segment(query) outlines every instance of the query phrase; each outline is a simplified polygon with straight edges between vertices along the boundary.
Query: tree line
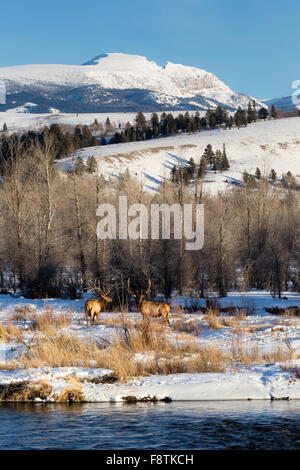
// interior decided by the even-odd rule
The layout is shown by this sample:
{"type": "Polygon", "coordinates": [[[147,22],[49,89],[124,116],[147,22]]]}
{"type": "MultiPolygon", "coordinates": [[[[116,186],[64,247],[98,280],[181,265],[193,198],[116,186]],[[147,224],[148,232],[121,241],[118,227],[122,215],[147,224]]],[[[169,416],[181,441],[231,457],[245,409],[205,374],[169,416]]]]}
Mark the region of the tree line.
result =
{"type": "MultiPolygon", "coordinates": [[[[9,135],[6,124],[4,124],[2,133],[0,135],[0,159],[6,161],[11,158],[12,148],[21,146],[29,150],[35,147],[36,141],[44,149],[46,140],[51,137],[53,151],[56,159],[63,158],[78,149],[93,146],[131,142],[151,139],[185,132],[190,133],[198,132],[208,128],[212,129],[222,126],[230,130],[234,125],[239,128],[261,119],[267,119],[269,113],[267,109],[261,107],[257,113],[255,101],[249,102],[247,110],[239,108],[233,116],[229,115],[228,111],[219,106],[214,109],[209,109],[202,118],[199,112],[191,113],[187,112],[174,117],[172,113],[162,113],[160,117],[154,112],[148,122],[142,111],[138,113],[133,124],[127,123],[122,130],[120,124],[114,134],[110,137],[113,132],[113,127],[108,116],[105,123],[105,129],[96,119],[91,126],[83,125],[78,125],[72,130],[65,130],[63,125],[53,124],[49,127],[44,127],[40,132],[28,131],[21,135],[14,133],[9,135]],[[99,131],[100,135],[96,136],[99,131]]],[[[277,112],[273,104],[270,113],[271,118],[277,118],[277,112]]]]}
{"type": "MultiPolygon", "coordinates": [[[[192,187],[187,186],[182,178],[175,178],[162,184],[159,193],[152,194],[144,189],[142,182],[133,178],[126,172],[108,183],[98,171],[80,176],[74,171],[62,176],[57,170],[54,163],[56,155],[53,137],[48,136],[42,147],[39,143],[29,148],[13,147],[10,161],[2,161],[2,177],[0,181],[0,287],[2,292],[9,291],[21,292],[28,297],[67,297],[76,298],[81,296],[89,280],[99,279],[104,287],[112,288],[115,305],[125,306],[128,300],[126,286],[129,277],[133,289],[145,287],[148,279],[152,279],[153,295],[160,293],[168,299],[173,291],[197,293],[200,297],[210,295],[214,292],[223,297],[231,289],[247,290],[252,288],[268,289],[280,297],[283,289],[300,290],[300,194],[290,185],[277,192],[261,177],[254,188],[248,183],[216,198],[202,192],[202,180],[196,180],[192,187]],[[174,204],[203,203],[205,210],[205,239],[203,250],[191,252],[184,250],[184,240],[165,239],[151,240],[99,240],[96,235],[96,208],[102,203],[109,203],[118,208],[119,195],[127,195],[129,205],[138,202],[149,208],[151,204],[174,204]]],[[[212,162],[212,149],[206,148],[204,162],[212,162]]]]}

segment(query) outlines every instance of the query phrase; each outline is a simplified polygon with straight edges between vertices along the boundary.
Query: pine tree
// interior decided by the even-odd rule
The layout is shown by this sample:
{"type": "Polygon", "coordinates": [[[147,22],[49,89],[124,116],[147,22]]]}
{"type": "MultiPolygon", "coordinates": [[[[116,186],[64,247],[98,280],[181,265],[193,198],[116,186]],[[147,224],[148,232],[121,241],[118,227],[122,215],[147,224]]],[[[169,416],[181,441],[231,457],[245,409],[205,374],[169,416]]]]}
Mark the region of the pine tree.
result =
{"type": "Polygon", "coordinates": [[[249,177],[249,175],[247,171],[245,170],[243,174],[243,180],[245,184],[247,184],[249,177]]]}
{"type": "Polygon", "coordinates": [[[197,175],[199,179],[202,179],[205,175],[207,166],[207,162],[205,157],[203,156],[202,156],[198,170],[198,174],[197,175]]]}
{"type": "Polygon", "coordinates": [[[233,120],[232,116],[229,116],[226,121],[226,127],[230,129],[232,128],[233,124],[233,120]]]}
{"type": "Polygon", "coordinates": [[[159,118],[157,114],[158,113],[153,113],[151,117],[151,123],[153,136],[155,137],[159,136],[159,118]]]}
{"type": "Polygon", "coordinates": [[[242,108],[241,115],[241,124],[245,127],[247,127],[248,122],[247,115],[246,111],[243,109],[242,108]]]}
{"type": "Polygon", "coordinates": [[[135,120],[136,129],[137,133],[141,134],[142,135],[146,132],[147,124],[146,118],[142,112],[139,112],[136,117],[135,120]]]}
{"type": "Polygon", "coordinates": [[[252,107],[253,113],[252,118],[253,116],[253,121],[256,122],[258,118],[256,108],[256,103],[253,99],[252,103],[252,107]]]}
{"type": "Polygon", "coordinates": [[[230,168],[229,162],[227,157],[225,143],[223,145],[223,149],[221,161],[221,170],[226,171],[230,168]]]}
{"type": "Polygon", "coordinates": [[[274,104],[272,104],[270,114],[271,118],[276,119],[277,117],[277,111],[274,104]]]}
{"type": "Polygon", "coordinates": [[[216,116],[213,110],[209,109],[208,109],[206,113],[205,118],[207,122],[209,127],[211,128],[215,128],[216,126],[216,116]]]}
{"type": "Polygon", "coordinates": [[[79,156],[78,158],[77,156],[74,167],[74,171],[77,176],[82,176],[85,170],[85,166],[82,157],[79,156]]]}
{"type": "Polygon", "coordinates": [[[271,169],[270,176],[270,178],[272,182],[276,182],[277,178],[277,175],[274,169],[271,169]]]}
{"type": "Polygon", "coordinates": [[[8,130],[7,125],[4,121],[3,127],[3,131],[2,129],[3,133],[7,133],[8,130]]]}
{"type": "Polygon", "coordinates": [[[174,166],[173,167],[171,170],[171,181],[174,183],[178,182],[177,181],[177,168],[178,167],[174,166]]]}
{"type": "Polygon", "coordinates": [[[260,108],[258,112],[258,115],[259,119],[267,120],[265,119],[268,117],[269,113],[267,109],[265,108],[260,108]]]}
{"type": "Polygon", "coordinates": [[[259,181],[261,177],[261,170],[257,167],[256,169],[255,176],[259,181]]]}
{"type": "Polygon", "coordinates": [[[214,162],[214,158],[215,156],[213,151],[212,148],[211,144],[208,144],[205,149],[203,155],[204,158],[206,159],[207,165],[212,165],[214,162]]]}
{"type": "Polygon", "coordinates": [[[222,167],[222,152],[220,150],[216,150],[215,155],[213,166],[213,168],[212,168],[215,172],[217,171],[221,171],[222,167]]]}
{"type": "Polygon", "coordinates": [[[87,158],[86,167],[87,172],[91,173],[92,174],[97,172],[97,162],[95,157],[94,156],[90,156],[87,158]]]}
{"type": "Polygon", "coordinates": [[[235,124],[238,129],[241,127],[242,123],[242,118],[241,113],[242,115],[242,111],[241,107],[239,107],[234,116],[234,120],[235,124]]]}
{"type": "Polygon", "coordinates": [[[248,122],[250,123],[254,120],[253,115],[253,111],[252,106],[250,100],[248,103],[248,108],[247,112],[248,118],[248,122]]]}
{"type": "Polygon", "coordinates": [[[189,161],[189,165],[188,170],[192,178],[193,177],[194,177],[196,169],[196,166],[193,158],[191,157],[189,161]]]}

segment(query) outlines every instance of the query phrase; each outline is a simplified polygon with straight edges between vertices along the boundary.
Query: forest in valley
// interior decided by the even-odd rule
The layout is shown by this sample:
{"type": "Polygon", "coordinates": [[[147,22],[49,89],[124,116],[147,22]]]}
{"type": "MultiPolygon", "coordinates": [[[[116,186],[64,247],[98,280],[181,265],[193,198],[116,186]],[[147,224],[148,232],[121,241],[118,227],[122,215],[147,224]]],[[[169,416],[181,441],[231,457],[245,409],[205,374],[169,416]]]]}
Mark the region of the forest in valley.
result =
{"type": "MultiPolygon", "coordinates": [[[[146,192],[142,184],[126,171],[113,181],[106,181],[95,158],[89,157],[85,165],[80,157],[73,161],[72,171],[62,173],[57,170],[55,161],[65,155],[70,155],[74,149],[98,144],[100,139],[94,136],[93,126],[79,126],[67,132],[57,124],[37,132],[28,132],[22,135],[9,135],[5,129],[0,136],[0,288],[1,292],[15,292],[31,298],[56,297],[80,298],[91,281],[100,280],[103,285],[113,289],[114,305],[124,305],[128,303],[127,279],[135,289],[143,289],[151,278],[153,296],[160,294],[169,299],[173,291],[204,297],[213,292],[223,297],[231,290],[267,289],[279,297],[284,290],[300,291],[300,193],[294,177],[290,171],[279,180],[274,170],[265,178],[258,167],[254,176],[244,172],[242,184],[219,196],[210,196],[203,191],[203,177],[207,171],[225,171],[230,167],[225,146],[221,149],[213,149],[209,144],[196,161],[192,158],[183,166],[172,168],[170,181],[163,182],[158,193],[146,192]],[[205,239],[203,250],[189,252],[184,249],[184,240],[169,239],[147,240],[99,240],[96,234],[97,219],[95,210],[100,204],[109,203],[117,207],[120,194],[128,197],[128,204],[140,203],[148,207],[152,204],[205,204],[205,239]]],[[[208,111],[205,120],[214,115],[212,127],[220,124],[229,125],[227,112],[208,111]]],[[[250,109],[236,113],[231,125],[248,125],[250,109]]],[[[157,121],[154,113],[146,126],[162,133],[161,123],[166,122],[166,114],[157,121]]],[[[116,133],[122,137],[134,127],[137,136],[142,127],[143,117],[140,112],[134,125],[116,133]]],[[[250,107],[253,120],[268,117],[250,107]]],[[[200,126],[210,126],[207,121],[187,115],[200,126]]],[[[175,126],[181,119],[180,114],[173,122],[175,126]]]]}

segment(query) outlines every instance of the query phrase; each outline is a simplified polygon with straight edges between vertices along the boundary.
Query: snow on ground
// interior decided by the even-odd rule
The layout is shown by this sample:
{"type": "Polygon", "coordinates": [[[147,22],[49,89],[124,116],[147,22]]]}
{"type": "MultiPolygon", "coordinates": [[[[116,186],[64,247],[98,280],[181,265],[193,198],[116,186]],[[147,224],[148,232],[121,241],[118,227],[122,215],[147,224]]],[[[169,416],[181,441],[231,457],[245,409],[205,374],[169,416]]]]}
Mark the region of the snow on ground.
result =
{"type": "MultiPolygon", "coordinates": [[[[198,164],[207,144],[211,144],[214,150],[219,149],[225,144],[230,166],[228,171],[221,173],[207,172],[204,181],[204,189],[215,194],[242,182],[244,170],[254,175],[257,167],[259,167],[263,175],[268,176],[272,167],[276,172],[278,177],[290,170],[300,180],[300,121],[299,117],[274,120],[253,123],[245,128],[226,130],[222,129],[208,130],[193,134],[184,134],[145,141],[86,148],[75,152],[75,156],[80,156],[85,160],[90,156],[95,156],[99,164],[99,170],[107,179],[116,178],[127,169],[140,180],[146,189],[157,191],[161,183],[170,177],[170,172],[174,165],[185,165],[192,156],[197,164],[198,164]]],[[[62,159],[56,165],[61,169],[70,168],[71,159],[62,159]]]]}
{"type": "MultiPolygon", "coordinates": [[[[174,165],[184,165],[192,156],[197,164],[207,144],[211,144],[214,150],[222,148],[224,142],[231,169],[222,173],[207,172],[204,181],[204,190],[215,194],[240,183],[243,179],[244,170],[254,175],[257,167],[261,169],[262,175],[268,176],[273,167],[278,177],[290,170],[300,180],[300,121],[298,117],[252,123],[245,128],[226,130],[207,130],[194,134],[185,134],[139,142],[128,143],[86,148],[76,152],[74,156],[81,156],[85,160],[90,156],[95,156],[99,163],[99,171],[108,179],[114,179],[127,169],[143,183],[145,189],[157,191],[161,183],[170,177],[170,171],[174,165]]],[[[133,123],[137,113],[81,114],[57,114],[41,115],[8,111],[0,114],[0,130],[5,121],[10,132],[32,129],[37,130],[55,123],[70,125],[85,124],[91,125],[95,119],[104,124],[108,115],[113,125],[117,127],[128,122],[133,123]]],[[[71,159],[64,159],[57,162],[57,166],[62,169],[71,168],[71,159]]],[[[151,113],[145,113],[146,119],[150,118],[151,113]]],[[[180,112],[173,112],[174,116],[180,112]]]]}
{"type": "MultiPolygon", "coordinates": [[[[176,401],[234,400],[261,399],[281,398],[300,399],[300,379],[292,380],[290,372],[280,368],[280,364],[271,363],[267,365],[254,367],[239,371],[223,373],[181,374],[164,376],[158,375],[136,379],[126,384],[103,385],[100,387],[94,384],[89,384],[85,390],[86,401],[122,401],[122,397],[133,396],[138,398],[153,397],[160,399],[167,398],[176,401]]],[[[290,366],[300,366],[300,361],[293,361],[290,366]]]]}
{"type": "MultiPolygon", "coordinates": [[[[103,376],[111,374],[107,369],[72,367],[51,368],[47,367],[23,370],[3,370],[0,366],[0,385],[16,382],[32,381],[32,383],[47,382],[53,388],[49,400],[68,386],[70,377],[79,380],[85,401],[122,401],[122,397],[131,396],[138,398],[152,397],[157,399],[188,400],[211,400],[262,399],[281,398],[300,399],[300,379],[296,377],[295,370],[300,367],[300,317],[283,317],[266,313],[264,308],[273,306],[286,307],[300,305],[300,294],[288,292],[282,294],[289,300],[276,299],[264,291],[253,291],[246,293],[231,292],[226,298],[217,299],[222,307],[230,305],[249,308],[250,315],[238,321],[235,329],[230,326],[222,326],[216,329],[209,328],[204,314],[200,312],[182,315],[178,314],[178,306],[189,305],[190,298],[174,296],[172,300],[170,337],[176,333],[174,329],[177,320],[182,320],[185,325],[193,324],[198,327],[195,339],[200,346],[213,346],[225,352],[230,350],[237,341],[242,342],[249,348],[255,348],[265,352],[272,352],[279,346],[295,349],[294,359],[283,363],[241,365],[236,363],[229,364],[225,373],[180,374],[164,376],[158,375],[147,377],[135,378],[125,383],[104,384],[99,382],[103,376]]],[[[9,319],[17,307],[28,306],[39,314],[51,306],[55,313],[66,312],[72,314],[72,324],[64,328],[64,332],[78,335],[81,339],[103,341],[113,341],[118,330],[118,326],[114,325],[114,319],[121,314],[108,312],[100,315],[100,324],[93,327],[85,326],[83,311],[84,300],[66,300],[58,299],[36,300],[12,297],[8,295],[0,295],[0,323],[9,319]],[[101,324],[101,318],[113,320],[101,324]]],[[[0,342],[0,363],[7,364],[25,350],[24,344],[0,342]]],[[[129,312],[126,317],[133,319],[138,318],[139,313],[129,312]]],[[[30,340],[30,334],[26,332],[26,325],[22,324],[25,329],[25,344],[30,340]]],[[[134,360],[143,360],[140,353],[134,360]]],[[[229,317],[221,315],[220,321],[229,317]]],[[[201,298],[200,305],[205,304],[201,298]]]]}

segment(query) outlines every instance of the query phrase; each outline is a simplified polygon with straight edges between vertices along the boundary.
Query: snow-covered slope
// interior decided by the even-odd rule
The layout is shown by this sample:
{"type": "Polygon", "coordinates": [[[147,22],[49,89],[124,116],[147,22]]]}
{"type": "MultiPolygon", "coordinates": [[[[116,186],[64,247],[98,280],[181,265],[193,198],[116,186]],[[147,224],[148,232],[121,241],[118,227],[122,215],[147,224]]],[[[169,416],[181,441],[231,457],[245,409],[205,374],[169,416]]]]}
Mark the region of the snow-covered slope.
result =
{"type": "MultiPolygon", "coordinates": [[[[242,181],[244,170],[254,175],[257,167],[261,169],[262,175],[268,176],[273,167],[279,178],[289,170],[300,180],[300,117],[284,119],[253,123],[246,128],[227,130],[215,130],[205,131],[195,134],[187,134],[146,141],[87,148],[76,152],[77,156],[82,156],[84,160],[93,155],[98,159],[100,172],[107,178],[115,178],[128,168],[131,174],[143,181],[145,189],[157,190],[162,181],[170,177],[170,171],[174,165],[186,164],[191,157],[198,163],[207,144],[211,144],[214,150],[221,149],[225,142],[230,165],[230,169],[223,173],[207,172],[204,181],[204,189],[214,193],[225,190],[242,181]]],[[[58,162],[58,166],[62,169],[70,165],[70,160],[66,159],[58,162]]]]}
{"type": "Polygon", "coordinates": [[[166,66],[162,67],[142,56],[117,53],[103,54],[80,66],[70,65],[36,65],[16,66],[0,68],[0,79],[6,83],[8,92],[6,109],[22,105],[21,99],[37,103],[41,109],[37,108],[35,112],[45,111],[45,105],[69,112],[70,110],[78,112],[88,111],[87,106],[93,107],[92,111],[105,111],[115,109],[132,111],[141,108],[145,110],[158,109],[162,104],[169,109],[207,109],[220,104],[232,110],[240,106],[246,106],[251,97],[233,91],[213,74],[201,69],[168,62],[166,66]]]}

